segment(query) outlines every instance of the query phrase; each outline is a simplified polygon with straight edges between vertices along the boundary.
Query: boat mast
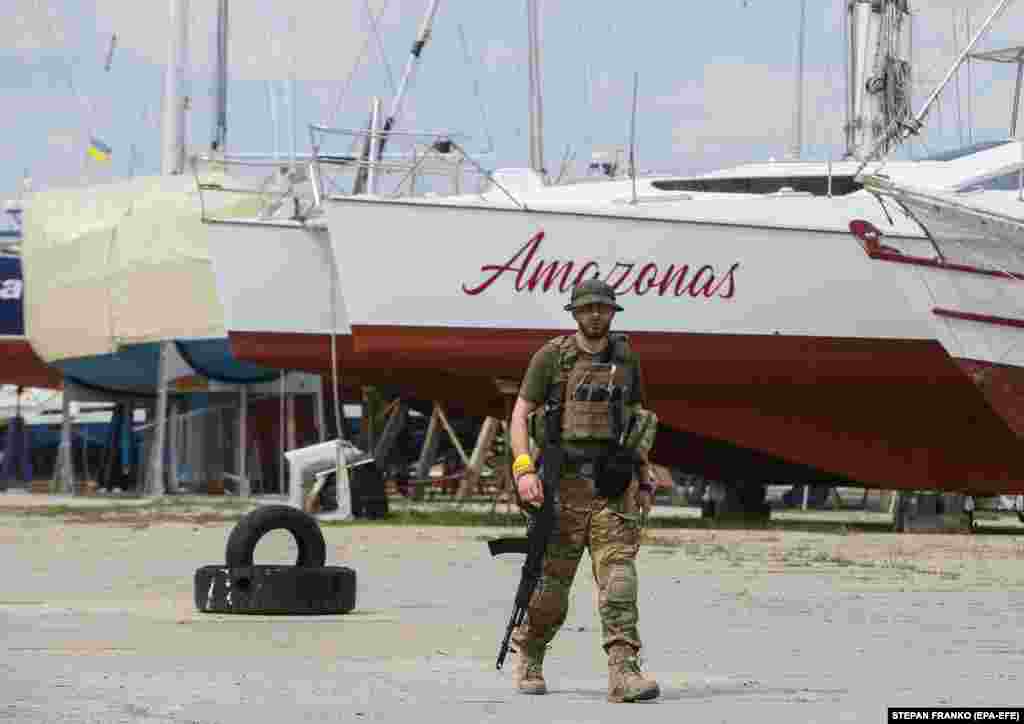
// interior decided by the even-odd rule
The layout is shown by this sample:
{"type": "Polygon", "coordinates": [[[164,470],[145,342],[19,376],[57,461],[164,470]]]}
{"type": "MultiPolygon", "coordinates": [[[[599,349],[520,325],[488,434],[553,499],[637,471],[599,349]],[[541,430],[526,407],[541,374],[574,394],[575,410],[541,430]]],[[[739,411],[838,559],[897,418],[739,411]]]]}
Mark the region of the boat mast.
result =
{"type": "Polygon", "coordinates": [[[944,77],[930,95],[916,115],[910,113],[904,118],[896,118],[883,132],[875,144],[863,155],[858,169],[855,175],[859,175],[870,160],[875,158],[901,142],[906,136],[918,132],[931,108],[965,60],[970,56],[981,38],[1002,13],[1014,0],[1000,0],[987,19],[977,31],[964,50],[960,52],[956,60],[944,77]]]}
{"type": "Polygon", "coordinates": [[[846,126],[846,157],[862,159],[872,147],[882,142],[892,125],[911,118],[910,97],[910,59],[909,36],[903,33],[904,25],[909,25],[909,0],[848,0],[848,111],[849,121],[846,126]]]}
{"type": "MultiPolygon", "coordinates": [[[[396,93],[388,116],[381,127],[379,139],[376,145],[370,152],[369,162],[372,163],[381,157],[389,136],[389,131],[393,130],[402,113],[409,85],[419,65],[423,50],[431,36],[433,22],[439,7],[440,0],[431,0],[412,48],[398,89],[396,93]]],[[[353,189],[353,194],[365,194],[368,177],[368,170],[365,165],[358,170],[353,189]]]]}
{"type": "Polygon", "coordinates": [[[804,115],[804,70],[806,35],[806,0],[801,0],[800,19],[798,42],[797,72],[795,93],[796,99],[794,127],[794,139],[792,151],[793,158],[800,159],[802,155],[802,147],[804,115]]]}
{"type": "Polygon", "coordinates": [[[187,60],[189,0],[170,0],[170,33],[167,62],[164,81],[164,97],[162,117],[162,142],[161,169],[163,174],[172,175],[184,173],[185,164],[186,111],[189,103],[188,96],[184,93],[185,71],[187,60]]]}
{"type": "MultiPolygon", "coordinates": [[[[423,50],[431,36],[433,22],[439,7],[440,0],[431,0],[417,36],[412,48],[388,117],[385,121],[382,129],[385,134],[394,127],[401,115],[407,95],[408,87],[418,68],[423,50]]],[[[380,141],[380,151],[386,141],[386,135],[380,141]]]]}
{"type": "Polygon", "coordinates": [[[539,27],[539,12],[536,0],[527,0],[528,44],[529,94],[529,137],[530,167],[546,180],[543,144],[543,119],[542,88],[540,70],[539,27]]]}
{"type": "Polygon", "coordinates": [[[216,45],[215,110],[215,121],[211,150],[215,152],[224,152],[226,144],[227,122],[227,77],[228,55],[228,0],[218,0],[216,45]]]}
{"type": "Polygon", "coordinates": [[[296,61],[295,47],[296,35],[296,18],[294,13],[289,16],[289,43],[290,47],[289,58],[288,98],[291,162],[292,172],[296,171],[298,167],[297,156],[297,126],[296,61]]]}

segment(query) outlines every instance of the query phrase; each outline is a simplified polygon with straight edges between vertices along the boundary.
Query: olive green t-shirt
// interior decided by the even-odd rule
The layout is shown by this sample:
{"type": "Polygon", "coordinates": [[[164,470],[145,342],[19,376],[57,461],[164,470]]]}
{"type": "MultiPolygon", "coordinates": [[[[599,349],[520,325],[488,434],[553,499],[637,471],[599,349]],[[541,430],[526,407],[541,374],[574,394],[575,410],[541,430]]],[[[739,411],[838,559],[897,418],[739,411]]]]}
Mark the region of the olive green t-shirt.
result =
{"type": "MultiPolygon", "coordinates": [[[[532,357],[521,385],[519,396],[539,406],[547,400],[549,388],[556,378],[560,355],[557,343],[552,340],[543,345],[532,357]]],[[[630,368],[626,375],[628,390],[627,404],[644,404],[644,393],[639,360],[628,344],[624,359],[620,364],[625,364],[630,368]]],[[[606,350],[596,355],[591,355],[580,348],[574,337],[573,342],[577,347],[577,352],[580,358],[590,357],[599,362],[606,350]]]]}

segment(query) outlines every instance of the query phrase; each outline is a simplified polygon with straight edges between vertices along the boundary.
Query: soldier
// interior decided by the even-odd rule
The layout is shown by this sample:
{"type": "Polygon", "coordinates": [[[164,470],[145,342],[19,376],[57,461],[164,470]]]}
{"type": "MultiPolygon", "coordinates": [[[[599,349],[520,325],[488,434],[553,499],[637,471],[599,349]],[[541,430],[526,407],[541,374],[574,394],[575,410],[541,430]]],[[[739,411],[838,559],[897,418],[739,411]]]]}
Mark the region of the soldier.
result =
{"type": "MultiPolygon", "coordinates": [[[[551,489],[557,491],[555,528],[545,551],[542,577],[532,596],[524,623],[515,631],[512,640],[518,654],[516,674],[518,691],[528,694],[546,694],[542,665],[547,647],[566,618],[571,584],[584,549],[588,549],[599,594],[598,604],[609,668],[608,701],[629,702],[656,698],[660,692],[657,682],[641,674],[637,656],[641,646],[638,629],[636,556],[640,545],[641,519],[650,510],[655,484],[645,456],[652,443],[657,417],[641,408],[643,392],[639,362],[622,335],[609,335],[614,312],[621,310],[611,286],[595,278],[576,285],[565,309],[572,312],[579,331],[547,342],[531,358],[511,418],[511,440],[514,457],[513,472],[521,502],[539,507],[545,494],[529,449],[530,432],[541,405],[552,401],[563,405],[561,439],[566,463],[551,489]],[[629,452],[623,464],[622,450],[629,452]],[[646,419],[633,413],[646,412],[646,419]]],[[[535,431],[533,439],[544,440],[535,431]]]]}

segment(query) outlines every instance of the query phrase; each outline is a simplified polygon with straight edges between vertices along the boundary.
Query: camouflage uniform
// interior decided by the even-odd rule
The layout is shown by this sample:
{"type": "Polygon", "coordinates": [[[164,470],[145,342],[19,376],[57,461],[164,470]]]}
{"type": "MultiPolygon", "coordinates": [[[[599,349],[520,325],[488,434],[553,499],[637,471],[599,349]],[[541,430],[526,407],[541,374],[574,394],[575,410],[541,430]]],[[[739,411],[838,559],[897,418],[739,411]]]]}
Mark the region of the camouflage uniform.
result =
{"type": "MultiPolygon", "coordinates": [[[[561,439],[566,458],[556,488],[554,529],[545,549],[541,578],[533,592],[524,621],[512,636],[518,652],[517,686],[523,694],[546,694],[542,668],[545,651],[567,616],[570,588],[584,550],[589,552],[598,593],[598,607],[602,625],[603,646],[608,655],[608,699],[615,702],[647,700],[659,696],[658,682],[643,676],[636,656],[641,647],[638,624],[636,557],[639,549],[641,514],[636,497],[640,484],[632,474],[634,459],[645,460],[657,428],[656,414],[643,409],[644,393],[639,361],[622,339],[609,337],[605,349],[596,356],[580,347],[575,337],[559,337],[542,347],[531,359],[519,395],[522,400],[538,405],[555,400],[562,407],[561,439]],[[620,445],[632,451],[623,465],[618,458],[620,445]],[[604,466],[599,487],[594,477],[595,463],[604,466]]],[[[598,279],[589,279],[575,286],[566,311],[604,314],[602,307],[620,311],[613,288],[598,279]]],[[[546,439],[529,419],[526,427],[535,440],[546,439]]],[[[534,422],[545,419],[534,412],[534,422]]]]}
{"type": "MultiPolygon", "coordinates": [[[[641,513],[637,500],[639,482],[633,478],[623,493],[609,498],[597,493],[592,463],[566,462],[557,486],[556,522],[545,552],[542,576],[532,596],[524,623],[514,632],[513,640],[520,655],[518,678],[522,693],[546,693],[546,687],[541,669],[546,649],[567,617],[571,585],[584,550],[590,554],[593,575],[598,589],[598,608],[602,626],[602,644],[609,657],[609,701],[632,701],[657,697],[657,683],[640,675],[635,656],[642,646],[638,630],[638,585],[635,561],[639,549],[641,513]]],[[[572,359],[584,353],[566,338],[558,338],[539,350],[532,359],[519,396],[537,404],[543,402],[554,384],[565,377],[565,368],[576,364],[572,359]]],[[[644,399],[638,359],[630,352],[623,362],[630,369],[622,371],[629,383],[628,405],[637,409],[644,399]]],[[[638,432],[644,454],[650,447],[657,427],[656,416],[648,412],[651,425],[638,432]]]]}
{"type": "Polygon", "coordinates": [[[641,648],[638,625],[636,557],[639,549],[640,529],[640,512],[635,501],[638,484],[634,481],[623,495],[614,499],[596,496],[593,480],[568,471],[560,481],[556,525],[545,553],[542,578],[532,597],[525,622],[515,634],[514,640],[521,648],[532,649],[549,644],[566,619],[571,585],[584,550],[590,554],[593,575],[598,588],[598,607],[602,625],[603,646],[607,652],[616,643],[627,644],[637,651],[641,648]]]}

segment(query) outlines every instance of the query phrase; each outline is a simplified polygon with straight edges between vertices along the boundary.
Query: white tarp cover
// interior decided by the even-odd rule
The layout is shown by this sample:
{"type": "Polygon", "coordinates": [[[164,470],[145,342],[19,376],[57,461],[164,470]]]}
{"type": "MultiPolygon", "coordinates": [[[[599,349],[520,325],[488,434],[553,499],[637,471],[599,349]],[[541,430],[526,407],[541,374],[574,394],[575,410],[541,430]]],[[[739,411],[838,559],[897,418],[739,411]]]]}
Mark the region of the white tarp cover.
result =
{"type": "MultiPolygon", "coordinates": [[[[225,337],[222,307],[218,302],[198,190],[192,175],[139,177],[106,185],[34,193],[24,216],[22,249],[25,285],[25,331],[38,355],[47,362],[116,352],[120,345],[177,339],[225,337]]],[[[203,192],[207,213],[213,208],[221,210],[230,203],[240,207],[238,195],[203,192]]]]}

